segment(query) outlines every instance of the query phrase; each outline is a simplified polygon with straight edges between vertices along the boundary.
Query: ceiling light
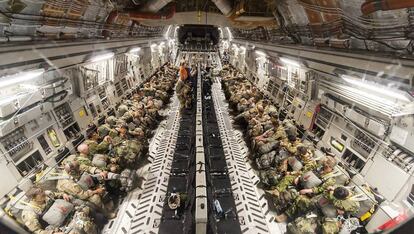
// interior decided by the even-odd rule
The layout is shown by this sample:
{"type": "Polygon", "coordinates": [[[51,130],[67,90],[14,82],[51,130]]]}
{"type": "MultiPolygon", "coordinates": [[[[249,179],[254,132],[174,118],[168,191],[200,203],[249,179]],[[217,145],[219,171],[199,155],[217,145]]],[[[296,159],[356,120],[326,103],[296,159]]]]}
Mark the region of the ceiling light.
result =
{"type": "Polygon", "coordinates": [[[261,51],[255,51],[256,54],[262,56],[266,56],[266,53],[265,53],[261,51]]]}
{"type": "Polygon", "coordinates": [[[18,73],[14,75],[4,77],[0,79],[0,88],[6,87],[11,85],[27,81],[31,80],[38,77],[44,73],[46,71],[43,69],[36,69],[38,70],[27,71],[18,73]]]}
{"type": "Polygon", "coordinates": [[[408,98],[404,95],[396,91],[377,86],[372,83],[361,81],[363,80],[358,80],[353,77],[346,75],[342,75],[341,77],[347,82],[365,89],[382,94],[383,95],[403,101],[410,102],[410,99],[408,98]]]}
{"type": "Polygon", "coordinates": [[[96,56],[91,58],[90,61],[93,62],[97,62],[110,59],[110,58],[114,57],[114,53],[112,52],[108,53],[107,53],[99,55],[96,56]]]}
{"type": "Polygon", "coordinates": [[[296,61],[285,58],[280,58],[280,61],[287,65],[289,65],[298,67],[302,66],[296,61]]]}
{"type": "Polygon", "coordinates": [[[134,47],[136,48],[132,48],[129,52],[131,53],[135,53],[140,51],[142,49],[139,47],[134,47]]]}

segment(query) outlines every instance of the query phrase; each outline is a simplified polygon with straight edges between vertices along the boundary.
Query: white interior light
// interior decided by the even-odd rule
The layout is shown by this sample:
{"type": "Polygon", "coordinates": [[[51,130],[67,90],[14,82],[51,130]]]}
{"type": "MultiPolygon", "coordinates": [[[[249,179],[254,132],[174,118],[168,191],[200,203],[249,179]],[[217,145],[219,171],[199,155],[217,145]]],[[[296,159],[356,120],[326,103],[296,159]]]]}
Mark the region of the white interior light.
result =
{"type": "Polygon", "coordinates": [[[241,46],[240,49],[242,50],[242,54],[244,54],[246,52],[246,48],[243,46],[241,46]]]}
{"type": "Polygon", "coordinates": [[[165,39],[168,39],[169,37],[169,35],[172,25],[169,25],[169,26],[167,30],[165,35],[165,39]]]}
{"type": "Polygon", "coordinates": [[[177,26],[176,25],[174,32],[174,38],[178,37],[177,36],[177,30],[181,27],[177,26]]]}
{"type": "Polygon", "coordinates": [[[228,37],[229,41],[232,41],[233,36],[232,35],[230,30],[229,27],[226,27],[226,29],[228,33],[228,37]]]}
{"type": "Polygon", "coordinates": [[[39,88],[39,86],[31,84],[23,84],[20,86],[26,89],[33,90],[38,90],[39,88]]]}
{"type": "Polygon", "coordinates": [[[14,75],[8,76],[1,78],[0,79],[0,88],[6,87],[11,85],[19,83],[28,81],[38,77],[44,73],[46,71],[43,69],[36,69],[38,70],[27,71],[18,73],[14,75]]]}
{"type": "Polygon", "coordinates": [[[266,56],[266,54],[264,52],[260,51],[255,51],[256,54],[260,56],[266,56]]]}
{"type": "Polygon", "coordinates": [[[136,47],[132,49],[128,52],[132,53],[135,53],[140,51],[142,49],[140,47],[136,47]]]}
{"type": "Polygon", "coordinates": [[[397,99],[403,101],[410,102],[410,99],[408,98],[404,95],[400,93],[399,92],[384,88],[374,85],[371,83],[366,82],[359,80],[357,80],[351,76],[345,75],[340,76],[347,82],[365,89],[387,96],[391,98],[397,99]]]}
{"type": "Polygon", "coordinates": [[[97,62],[110,59],[110,58],[114,57],[114,53],[112,52],[108,53],[99,55],[96,56],[91,58],[90,61],[93,62],[97,62]]]}
{"type": "Polygon", "coordinates": [[[295,66],[296,67],[300,67],[300,64],[296,61],[285,58],[280,58],[281,62],[282,62],[287,65],[295,66]]]}

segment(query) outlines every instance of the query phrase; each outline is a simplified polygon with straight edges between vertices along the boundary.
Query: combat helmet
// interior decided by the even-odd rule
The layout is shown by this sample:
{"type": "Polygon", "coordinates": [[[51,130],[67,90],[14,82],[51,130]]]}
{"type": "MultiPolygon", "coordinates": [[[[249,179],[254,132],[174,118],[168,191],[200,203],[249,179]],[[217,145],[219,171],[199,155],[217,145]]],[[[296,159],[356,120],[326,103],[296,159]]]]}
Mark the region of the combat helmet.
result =
{"type": "Polygon", "coordinates": [[[117,110],[119,115],[119,116],[123,116],[128,110],[128,109],[127,105],[121,104],[118,108],[117,110]]]}
{"type": "Polygon", "coordinates": [[[110,127],[114,127],[116,125],[117,119],[115,116],[110,116],[106,118],[106,123],[110,125],[110,127]]]}
{"type": "Polygon", "coordinates": [[[107,127],[103,125],[102,124],[99,128],[98,126],[98,134],[100,138],[103,138],[109,134],[109,130],[108,127],[107,127]]]}

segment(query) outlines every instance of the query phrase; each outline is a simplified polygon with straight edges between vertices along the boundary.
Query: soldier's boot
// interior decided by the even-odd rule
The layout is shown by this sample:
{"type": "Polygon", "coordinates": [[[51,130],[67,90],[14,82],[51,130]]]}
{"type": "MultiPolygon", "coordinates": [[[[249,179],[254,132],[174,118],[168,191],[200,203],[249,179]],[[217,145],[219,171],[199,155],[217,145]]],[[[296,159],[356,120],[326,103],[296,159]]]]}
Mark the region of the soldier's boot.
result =
{"type": "Polygon", "coordinates": [[[283,214],[275,216],[274,218],[275,222],[282,223],[282,222],[286,222],[288,220],[288,216],[287,215],[283,213],[283,214]]]}

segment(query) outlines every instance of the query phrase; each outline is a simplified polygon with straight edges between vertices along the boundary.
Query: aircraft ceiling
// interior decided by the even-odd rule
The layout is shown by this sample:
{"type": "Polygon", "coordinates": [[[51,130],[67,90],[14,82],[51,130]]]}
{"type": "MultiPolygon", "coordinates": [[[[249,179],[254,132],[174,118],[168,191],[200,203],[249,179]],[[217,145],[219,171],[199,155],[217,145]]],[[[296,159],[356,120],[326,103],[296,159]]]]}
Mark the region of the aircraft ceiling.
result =
{"type": "Polygon", "coordinates": [[[359,49],[367,51],[388,51],[400,54],[412,54],[413,45],[412,41],[413,35],[412,31],[414,19],[414,11],[410,9],[414,4],[414,0],[380,0],[376,1],[354,0],[195,0],[178,1],[166,0],[109,0],[105,1],[97,0],[46,0],[42,1],[24,0],[11,0],[0,2],[0,40],[6,42],[54,40],[87,38],[142,37],[160,37],[169,25],[198,24],[204,24],[229,27],[234,38],[256,41],[268,41],[281,43],[310,45],[320,47],[331,47],[337,49],[359,49]]]}

